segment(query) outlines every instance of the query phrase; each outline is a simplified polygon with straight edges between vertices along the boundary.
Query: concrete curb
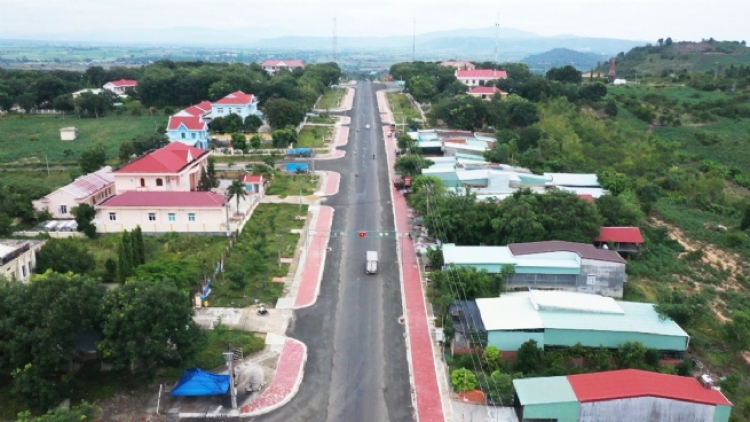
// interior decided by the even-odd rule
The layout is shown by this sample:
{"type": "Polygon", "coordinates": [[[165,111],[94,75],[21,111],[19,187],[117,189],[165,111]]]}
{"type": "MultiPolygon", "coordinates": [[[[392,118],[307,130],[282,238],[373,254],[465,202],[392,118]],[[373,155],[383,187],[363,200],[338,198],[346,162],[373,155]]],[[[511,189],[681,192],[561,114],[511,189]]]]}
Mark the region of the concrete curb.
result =
{"type": "MultiPolygon", "coordinates": [[[[299,388],[304,377],[304,370],[306,363],[308,354],[307,351],[307,346],[303,343],[293,338],[287,337],[286,342],[294,342],[300,345],[303,349],[303,353],[298,374],[290,392],[282,398],[278,402],[263,408],[250,412],[244,413],[240,413],[240,417],[245,418],[256,416],[269,413],[285,405],[292,400],[299,390],[299,388]]],[[[276,380],[275,377],[271,384],[266,391],[269,391],[276,380]]],[[[277,369],[282,357],[282,356],[280,354],[277,364],[277,369]]],[[[263,397],[263,393],[261,395],[257,400],[263,397]]]]}

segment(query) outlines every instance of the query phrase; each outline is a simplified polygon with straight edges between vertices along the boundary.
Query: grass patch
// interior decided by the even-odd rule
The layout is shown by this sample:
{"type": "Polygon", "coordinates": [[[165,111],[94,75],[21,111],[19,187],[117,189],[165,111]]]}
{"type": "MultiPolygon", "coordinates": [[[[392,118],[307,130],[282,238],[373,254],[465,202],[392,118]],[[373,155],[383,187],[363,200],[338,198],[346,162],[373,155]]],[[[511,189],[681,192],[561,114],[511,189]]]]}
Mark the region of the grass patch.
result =
{"type": "Polygon", "coordinates": [[[419,112],[411,103],[406,94],[394,93],[387,93],[387,98],[394,117],[397,123],[401,123],[403,121],[407,122],[411,119],[421,119],[421,116],[419,112]]]}
{"type": "Polygon", "coordinates": [[[281,264],[278,258],[293,258],[300,236],[290,230],[303,228],[305,220],[297,219],[297,216],[307,216],[308,205],[276,204],[260,204],[255,210],[250,220],[239,236],[234,246],[225,260],[225,272],[220,275],[215,282],[210,301],[213,306],[224,306],[243,307],[253,305],[256,299],[261,302],[272,304],[282,295],[283,283],[272,283],[273,277],[284,277],[289,271],[289,264],[281,264]],[[242,272],[242,285],[238,285],[231,277],[242,272]]]}
{"type": "Polygon", "coordinates": [[[336,90],[328,88],[318,102],[317,107],[319,109],[324,109],[339,108],[346,93],[347,89],[343,88],[335,89],[336,90]]]}
{"type": "Polygon", "coordinates": [[[0,172],[0,180],[5,184],[25,184],[30,183],[36,186],[44,187],[48,188],[50,192],[53,190],[66,185],[72,182],[71,173],[67,170],[50,170],[49,174],[44,170],[16,170],[2,169],[0,172]]]}
{"type": "Polygon", "coordinates": [[[300,189],[302,189],[302,195],[304,196],[314,194],[317,184],[318,177],[311,175],[290,175],[278,173],[274,177],[272,183],[265,193],[268,195],[291,196],[295,196],[300,194],[300,189]]]}
{"type": "Polygon", "coordinates": [[[295,144],[295,147],[304,148],[318,148],[323,147],[330,142],[332,135],[332,131],[329,127],[311,126],[306,126],[300,131],[297,144],[295,144]]]}
{"type": "Polygon", "coordinates": [[[100,143],[104,145],[109,159],[116,157],[121,144],[139,135],[146,135],[154,132],[156,128],[166,126],[167,118],[163,116],[148,117],[118,116],[111,115],[106,117],[81,119],[71,116],[33,115],[8,114],[0,116],[0,141],[4,147],[0,151],[0,162],[5,163],[34,164],[45,164],[45,156],[51,164],[75,161],[83,151],[100,143]],[[67,126],[74,126],[78,128],[78,138],[74,141],[60,141],[59,129],[67,126]]]}
{"type": "Polygon", "coordinates": [[[263,349],[265,345],[265,341],[263,337],[259,336],[252,332],[243,331],[230,329],[224,326],[220,326],[215,329],[207,331],[207,342],[206,346],[202,351],[198,353],[193,362],[185,368],[196,367],[211,370],[226,364],[222,353],[226,351],[228,343],[231,343],[235,349],[242,350],[244,355],[248,355],[259,351],[263,349]]]}
{"type": "Polygon", "coordinates": [[[335,123],[335,119],[326,115],[318,115],[320,116],[309,117],[308,119],[308,123],[321,124],[333,124],[335,123]]]}

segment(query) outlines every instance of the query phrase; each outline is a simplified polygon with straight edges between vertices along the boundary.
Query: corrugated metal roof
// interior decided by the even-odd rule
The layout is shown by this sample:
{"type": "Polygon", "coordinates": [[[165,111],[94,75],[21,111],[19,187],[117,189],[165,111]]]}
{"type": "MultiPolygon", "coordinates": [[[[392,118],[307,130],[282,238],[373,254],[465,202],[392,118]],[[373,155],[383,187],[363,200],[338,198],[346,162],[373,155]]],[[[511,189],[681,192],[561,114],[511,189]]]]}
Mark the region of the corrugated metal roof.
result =
{"type": "Polygon", "coordinates": [[[225,203],[225,199],[222,195],[210,192],[189,192],[175,191],[167,192],[145,191],[127,191],[119,195],[112,197],[98,206],[101,207],[150,207],[153,209],[164,207],[223,207],[225,203]]]}
{"type": "MultiPolygon", "coordinates": [[[[548,329],[577,330],[624,332],[683,337],[687,338],[688,334],[671,319],[662,319],[656,311],[653,304],[617,301],[624,314],[612,314],[598,313],[594,315],[584,312],[560,311],[546,311],[540,310],[539,313],[544,325],[548,329]]],[[[590,295],[581,293],[583,300],[590,295]]]]}
{"type": "Polygon", "coordinates": [[[575,252],[582,258],[604,261],[615,262],[625,264],[626,262],[617,252],[609,250],[599,249],[590,244],[561,241],[542,241],[541,242],[513,243],[508,246],[514,255],[526,255],[562,251],[575,252]]]}
{"type": "Polygon", "coordinates": [[[602,227],[600,230],[600,234],[593,240],[601,242],[635,243],[643,243],[644,239],[639,228],[637,227],[602,227]]]}
{"type": "Polygon", "coordinates": [[[111,172],[112,168],[110,166],[106,166],[96,172],[85,175],[78,178],[73,182],[59,189],[68,193],[74,198],[79,199],[85,198],[114,183],[114,178],[111,172]]]}
{"type": "Polygon", "coordinates": [[[623,314],[597,313],[591,310],[584,310],[587,302],[595,301],[602,296],[590,294],[569,292],[573,295],[578,295],[581,311],[536,309],[531,298],[531,291],[506,293],[497,298],[477,299],[477,304],[481,312],[483,321],[487,330],[552,329],[565,330],[582,330],[641,333],[668,336],[688,337],[686,332],[670,319],[662,319],[655,310],[653,304],[616,301],[616,303],[624,312],[623,314]]]}
{"type": "Polygon", "coordinates": [[[457,246],[454,244],[444,244],[442,247],[443,257],[446,264],[455,263],[453,264],[472,265],[489,264],[498,265],[512,265],[516,263],[514,256],[506,246],[457,246]]]}
{"type": "Polygon", "coordinates": [[[512,381],[520,402],[521,406],[541,404],[578,402],[578,399],[566,376],[557,376],[555,377],[543,377],[516,379],[512,381]]]}
{"type": "Polygon", "coordinates": [[[480,298],[476,300],[485,327],[488,331],[503,330],[544,329],[544,324],[539,313],[533,306],[526,291],[518,293],[505,293],[501,296],[497,298],[480,298]]]}
{"type": "MultiPolygon", "coordinates": [[[[577,398],[581,402],[590,402],[640,397],[657,397],[711,405],[732,405],[720,391],[704,388],[699,381],[693,378],[632,369],[567,376],[568,381],[577,398]]],[[[542,378],[539,380],[548,380],[551,378],[542,378]]]]}
{"type": "Polygon", "coordinates": [[[551,184],[559,186],[578,187],[600,187],[600,185],[596,174],[587,174],[565,173],[544,173],[544,176],[548,176],[552,178],[551,184]]]}
{"type": "Polygon", "coordinates": [[[571,187],[565,186],[557,186],[557,188],[564,191],[573,193],[577,195],[589,195],[594,198],[598,198],[602,196],[610,194],[608,190],[600,188],[571,187]]]}
{"type": "Polygon", "coordinates": [[[533,290],[529,292],[529,296],[536,309],[543,311],[567,311],[591,313],[624,314],[622,308],[617,304],[613,298],[581,293],[564,291],[551,291],[533,290]]]}

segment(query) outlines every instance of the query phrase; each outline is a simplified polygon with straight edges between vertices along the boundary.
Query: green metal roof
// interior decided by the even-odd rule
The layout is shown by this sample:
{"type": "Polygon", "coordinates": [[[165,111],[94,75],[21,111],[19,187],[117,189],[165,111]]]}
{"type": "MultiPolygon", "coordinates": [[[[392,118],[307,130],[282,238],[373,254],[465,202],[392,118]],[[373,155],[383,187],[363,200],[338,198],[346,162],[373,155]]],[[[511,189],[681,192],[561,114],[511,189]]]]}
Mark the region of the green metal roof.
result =
{"type": "Polygon", "coordinates": [[[522,406],[542,404],[577,402],[578,400],[566,376],[557,376],[555,377],[544,377],[517,379],[513,380],[513,384],[522,406]]]}
{"type": "Polygon", "coordinates": [[[598,313],[594,314],[583,312],[555,311],[539,311],[540,316],[546,329],[606,331],[641,333],[669,336],[688,337],[688,334],[671,319],[662,319],[655,310],[654,304],[616,301],[625,314],[616,314],[598,313]]]}

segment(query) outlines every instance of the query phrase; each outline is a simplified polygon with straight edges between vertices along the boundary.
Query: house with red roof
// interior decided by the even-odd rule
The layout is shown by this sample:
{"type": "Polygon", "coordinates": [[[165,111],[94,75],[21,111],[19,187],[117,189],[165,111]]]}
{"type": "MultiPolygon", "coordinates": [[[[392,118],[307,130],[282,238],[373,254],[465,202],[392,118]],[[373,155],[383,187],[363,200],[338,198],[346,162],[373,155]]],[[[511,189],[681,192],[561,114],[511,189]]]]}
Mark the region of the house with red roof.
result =
{"type": "Polygon", "coordinates": [[[644,239],[638,227],[602,227],[599,234],[594,240],[594,244],[597,248],[612,249],[620,253],[636,254],[640,252],[644,243],[644,239]]]}
{"type": "Polygon", "coordinates": [[[71,212],[72,208],[84,203],[94,206],[115,194],[114,179],[111,167],[106,166],[95,172],[76,178],[72,183],[57,189],[51,193],[37,200],[31,201],[34,208],[37,212],[46,211],[50,213],[53,219],[73,219],[74,217],[71,212]]]}
{"type": "Polygon", "coordinates": [[[127,95],[125,93],[127,89],[136,89],[138,84],[136,80],[119,79],[119,80],[109,82],[104,84],[102,88],[110,91],[122,97],[127,95]]]}
{"type": "Polygon", "coordinates": [[[211,119],[219,117],[225,117],[231,114],[238,114],[243,120],[250,115],[262,116],[262,112],[258,108],[258,98],[252,94],[247,94],[241,91],[236,91],[212,103],[211,119]]]}
{"type": "Polygon", "coordinates": [[[447,60],[440,63],[440,66],[447,67],[452,67],[457,69],[466,70],[474,70],[476,67],[472,62],[468,61],[447,60]]]}
{"type": "Polygon", "coordinates": [[[207,167],[208,158],[210,151],[193,147],[180,142],[174,142],[162,148],[147,154],[121,167],[113,172],[115,184],[115,193],[119,194],[129,191],[141,191],[168,192],[172,191],[191,192],[197,191],[201,170],[207,167]]]}
{"type": "Polygon", "coordinates": [[[509,94],[493,86],[475,86],[477,87],[470,88],[467,92],[468,95],[488,101],[496,94],[500,94],[504,98],[509,94]]]}
{"type": "Polygon", "coordinates": [[[261,67],[270,74],[272,75],[280,70],[287,70],[292,71],[297,68],[305,68],[305,63],[300,60],[267,60],[261,63],[261,67]]]}
{"type": "Polygon", "coordinates": [[[455,74],[456,78],[461,82],[470,87],[486,85],[487,82],[502,79],[507,79],[507,72],[504,70],[478,69],[466,70],[456,69],[455,74]]]}
{"type": "Polygon", "coordinates": [[[513,380],[517,416],[519,421],[556,420],[562,422],[621,422],[642,421],[665,422],[685,421],[696,422],[729,422],[733,405],[718,388],[694,378],[632,369],[611,371],[565,376],[526,378],[513,380]]]}
{"type": "Polygon", "coordinates": [[[245,174],[241,176],[241,179],[245,185],[247,193],[257,195],[258,199],[262,198],[265,194],[265,190],[267,181],[265,179],[262,175],[245,174]]]}

